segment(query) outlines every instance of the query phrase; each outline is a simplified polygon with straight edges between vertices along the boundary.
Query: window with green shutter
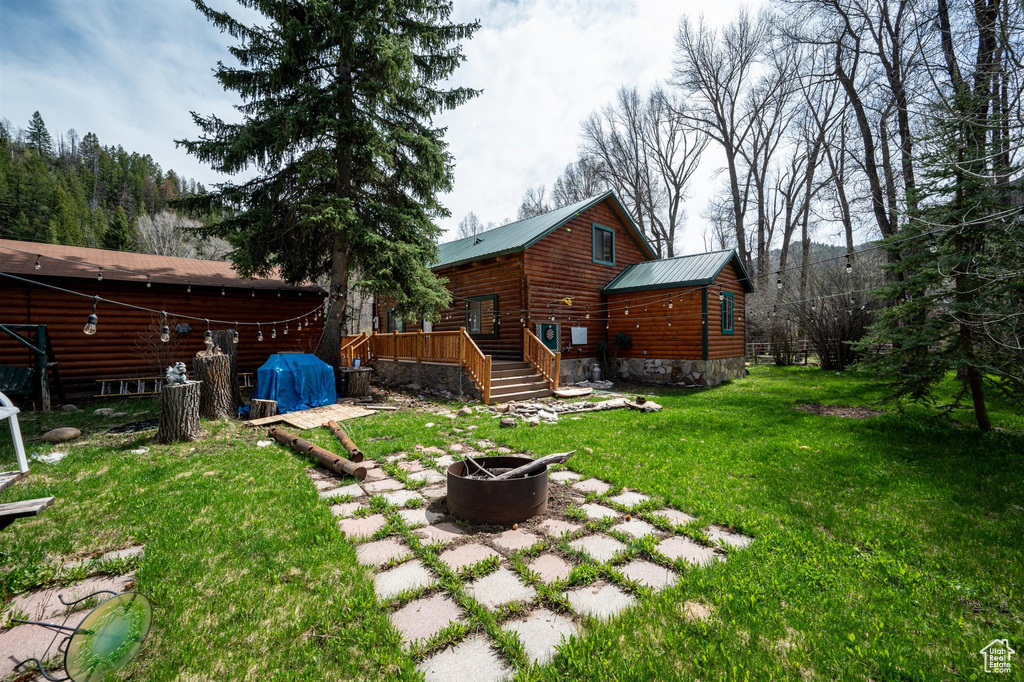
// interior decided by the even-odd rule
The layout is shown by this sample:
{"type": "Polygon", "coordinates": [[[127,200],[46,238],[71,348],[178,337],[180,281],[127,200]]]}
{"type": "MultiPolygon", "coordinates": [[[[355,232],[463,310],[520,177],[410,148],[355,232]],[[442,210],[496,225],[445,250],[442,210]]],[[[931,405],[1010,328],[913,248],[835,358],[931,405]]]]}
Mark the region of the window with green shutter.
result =
{"type": "Polygon", "coordinates": [[[595,263],[615,266],[615,244],[614,246],[615,233],[613,229],[599,225],[595,223],[592,227],[593,245],[593,262],[595,263]]]}
{"type": "Polygon", "coordinates": [[[735,314],[735,299],[733,293],[723,292],[723,297],[721,303],[721,333],[730,335],[734,334],[735,314]]]}

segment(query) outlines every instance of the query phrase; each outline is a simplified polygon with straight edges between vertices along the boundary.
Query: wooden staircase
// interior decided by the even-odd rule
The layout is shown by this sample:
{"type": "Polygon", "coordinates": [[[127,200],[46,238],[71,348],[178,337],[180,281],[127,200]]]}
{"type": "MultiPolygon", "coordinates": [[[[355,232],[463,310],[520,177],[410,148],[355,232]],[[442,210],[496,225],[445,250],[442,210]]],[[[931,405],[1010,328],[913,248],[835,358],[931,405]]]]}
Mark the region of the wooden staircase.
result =
{"type": "Polygon", "coordinates": [[[530,362],[493,360],[491,369],[490,402],[497,403],[531,399],[552,396],[553,392],[548,382],[530,362]]]}

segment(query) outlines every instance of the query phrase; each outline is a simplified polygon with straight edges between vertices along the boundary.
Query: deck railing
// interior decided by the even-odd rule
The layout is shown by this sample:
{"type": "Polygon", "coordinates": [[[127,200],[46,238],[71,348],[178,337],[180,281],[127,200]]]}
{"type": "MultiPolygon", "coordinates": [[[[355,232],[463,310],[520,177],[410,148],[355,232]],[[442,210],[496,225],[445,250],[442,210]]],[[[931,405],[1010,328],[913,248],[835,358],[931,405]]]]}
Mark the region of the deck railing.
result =
{"type": "MultiPolygon", "coordinates": [[[[486,404],[490,401],[491,371],[491,356],[484,354],[475,343],[466,330],[462,327],[459,331],[390,333],[374,333],[366,337],[365,342],[367,357],[364,361],[377,358],[395,361],[418,362],[433,362],[459,365],[465,367],[481,391],[486,404]]],[[[343,348],[343,359],[345,359],[345,348],[343,348]]]]}
{"type": "Polygon", "coordinates": [[[360,364],[366,364],[370,359],[370,336],[364,333],[358,335],[347,337],[342,340],[341,353],[341,367],[350,367],[353,365],[355,358],[360,358],[360,364]]]}
{"type": "Polygon", "coordinates": [[[550,350],[543,343],[530,329],[524,329],[524,360],[533,365],[549,384],[552,390],[558,390],[560,370],[560,364],[561,354],[550,350]]]}

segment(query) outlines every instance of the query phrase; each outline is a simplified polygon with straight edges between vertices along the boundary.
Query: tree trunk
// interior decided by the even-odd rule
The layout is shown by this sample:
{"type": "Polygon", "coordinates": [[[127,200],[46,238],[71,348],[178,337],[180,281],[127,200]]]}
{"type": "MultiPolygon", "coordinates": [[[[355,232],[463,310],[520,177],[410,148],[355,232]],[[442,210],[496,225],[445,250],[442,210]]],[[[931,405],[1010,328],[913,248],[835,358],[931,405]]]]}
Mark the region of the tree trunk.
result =
{"type": "Polygon", "coordinates": [[[369,368],[350,368],[341,371],[346,378],[345,385],[345,397],[364,397],[370,395],[370,377],[372,370],[369,368]]]}
{"type": "Polygon", "coordinates": [[[198,439],[200,435],[199,411],[201,390],[201,382],[191,381],[185,384],[165,385],[161,393],[160,424],[155,440],[160,443],[170,443],[180,441],[192,441],[198,439]]]}
{"type": "Polygon", "coordinates": [[[270,400],[253,399],[250,403],[249,419],[252,420],[277,415],[277,405],[276,401],[270,400]]]}
{"type": "Polygon", "coordinates": [[[230,365],[229,372],[231,383],[231,393],[233,405],[236,407],[242,405],[237,365],[238,347],[230,330],[218,330],[213,332],[213,338],[216,346],[220,348],[221,352],[228,356],[230,365]]]}
{"type": "Polygon", "coordinates": [[[229,356],[222,353],[217,353],[210,355],[201,352],[193,359],[193,369],[195,378],[201,382],[200,415],[204,418],[211,419],[230,418],[236,415],[231,391],[230,370],[230,361],[229,356]]]}

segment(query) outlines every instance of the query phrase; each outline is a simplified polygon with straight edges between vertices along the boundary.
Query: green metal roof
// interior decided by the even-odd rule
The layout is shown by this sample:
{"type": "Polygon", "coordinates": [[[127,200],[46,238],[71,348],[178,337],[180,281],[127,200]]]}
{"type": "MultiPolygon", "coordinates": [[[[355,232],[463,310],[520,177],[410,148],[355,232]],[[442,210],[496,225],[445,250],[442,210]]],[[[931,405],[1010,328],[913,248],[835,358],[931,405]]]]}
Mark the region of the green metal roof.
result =
{"type": "Polygon", "coordinates": [[[611,190],[600,195],[536,216],[515,222],[475,235],[439,245],[439,260],[430,267],[434,269],[476,261],[485,258],[524,250],[552,232],[577,215],[606,199],[611,198],[617,203],[639,242],[653,256],[654,252],[611,190]]]}
{"type": "Polygon", "coordinates": [[[750,292],[753,288],[748,275],[735,249],[688,255],[666,259],[637,263],[629,266],[603,288],[603,293],[617,293],[687,286],[700,286],[714,283],[715,279],[729,263],[733,262],[738,272],[745,291],[750,292]]]}

